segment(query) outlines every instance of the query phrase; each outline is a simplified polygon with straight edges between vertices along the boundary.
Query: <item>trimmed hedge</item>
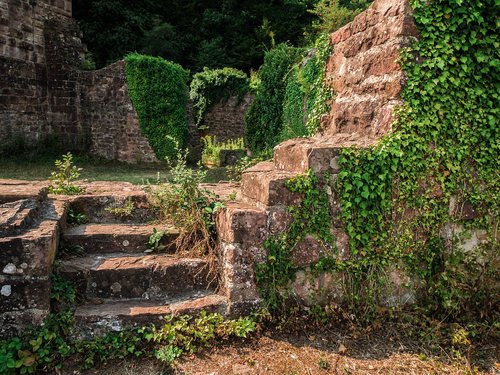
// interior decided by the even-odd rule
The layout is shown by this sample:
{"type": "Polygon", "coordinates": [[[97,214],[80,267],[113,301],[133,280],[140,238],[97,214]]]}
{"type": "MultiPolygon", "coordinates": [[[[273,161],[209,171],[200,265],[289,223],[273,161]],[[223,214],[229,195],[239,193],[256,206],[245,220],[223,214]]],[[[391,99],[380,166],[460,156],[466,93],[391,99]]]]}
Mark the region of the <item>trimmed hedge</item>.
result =
{"type": "Polygon", "coordinates": [[[126,72],[130,97],[139,117],[139,124],[142,134],[146,136],[158,159],[175,158],[175,141],[182,148],[184,148],[188,130],[186,111],[188,96],[188,72],[179,65],[165,60],[161,58],[142,55],[135,53],[129,55],[125,58],[126,64],[126,72]]]}

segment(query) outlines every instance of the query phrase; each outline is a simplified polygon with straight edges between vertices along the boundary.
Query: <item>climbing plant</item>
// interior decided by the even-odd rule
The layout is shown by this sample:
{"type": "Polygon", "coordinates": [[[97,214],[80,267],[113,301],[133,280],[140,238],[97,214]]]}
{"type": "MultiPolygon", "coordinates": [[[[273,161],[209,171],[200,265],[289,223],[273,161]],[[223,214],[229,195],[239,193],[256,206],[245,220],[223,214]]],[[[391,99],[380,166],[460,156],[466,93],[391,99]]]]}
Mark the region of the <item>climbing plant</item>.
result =
{"type": "Polygon", "coordinates": [[[215,69],[211,70],[206,68],[201,72],[194,75],[190,87],[190,99],[192,100],[195,113],[196,126],[203,125],[203,117],[206,111],[214,104],[222,100],[226,100],[231,96],[236,96],[240,102],[249,89],[249,79],[245,73],[235,68],[227,68],[215,69]]]}
{"type": "Polygon", "coordinates": [[[188,74],[181,66],[158,57],[147,56],[134,53],[126,56],[126,71],[129,94],[133,104],[138,114],[141,132],[146,136],[151,146],[160,160],[167,157],[174,158],[175,154],[174,139],[184,148],[188,130],[186,108],[188,96],[188,88],[187,84],[188,74]]]}
{"type": "Polygon", "coordinates": [[[468,309],[477,310],[482,314],[491,313],[491,294],[494,261],[498,248],[498,214],[500,210],[500,177],[498,166],[500,143],[498,122],[499,76],[499,38],[496,30],[498,12],[493,11],[496,2],[488,0],[466,1],[443,0],[430,2],[412,1],[415,20],[420,32],[420,39],[402,54],[403,68],[409,77],[403,95],[404,105],[399,109],[393,132],[373,148],[344,150],[339,161],[341,169],[338,186],[343,208],[342,214],[350,240],[351,251],[356,257],[388,262],[403,260],[409,272],[422,281],[428,305],[435,312],[443,311],[449,316],[457,316],[468,309]],[[459,248],[462,240],[473,235],[471,229],[480,229],[484,235],[481,245],[467,255],[459,248]],[[460,212],[466,204],[474,207],[474,217],[465,218],[460,212]]]}
{"type": "MultiPolygon", "coordinates": [[[[397,110],[393,131],[373,147],[344,149],[339,157],[340,173],[331,181],[335,196],[341,203],[340,218],[349,237],[350,257],[344,261],[335,256],[326,257],[310,268],[315,272],[342,272],[353,286],[349,295],[353,307],[363,305],[363,313],[369,317],[376,313],[376,305],[384,300],[383,286],[388,273],[398,268],[410,275],[420,303],[430,315],[445,319],[481,318],[491,322],[498,318],[498,285],[500,189],[500,175],[498,165],[500,142],[498,121],[500,45],[497,29],[497,13],[494,0],[441,0],[430,2],[415,0],[412,4],[420,38],[401,55],[403,68],[407,75],[407,85],[403,93],[404,104],[397,110]]],[[[290,260],[293,242],[286,242],[297,226],[303,235],[309,231],[301,218],[286,233],[268,241],[269,265],[261,266],[258,278],[263,281],[264,295],[276,306],[276,295],[293,280],[296,270],[290,260]],[[278,286],[273,290],[268,290],[273,283],[278,286]]],[[[306,191],[322,191],[321,185],[313,184],[306,191]]]]}
{"type": "Polygon", "coordinates": [[[287,77],[287,82],[283,104],[283,128],[280,136],[281,140],[284,140],[296,137],[313,135],[319,128],[321,116],[328,112],[328,104],[333,94],[325,82],[325,68],[327,60],[331,53],[331,46],[329,42],[329,36],[325,34],[317,39],[314,49],[309,50],[301,63],[295,65],[290,73],[287,77]]]}
{"type": "Polygon", "coordinates": [[[287,231],[278,235],[270,237],[264,245],[268,251],[268,258],[266,263],[257,265],[257,280],[262,296],[267,302],[267,307],[272,310],[281,306],[288,296],[287,289],[295,274],[299,268],[292,263],[292,250],[309,234],[321,243],[325,250],[325,254],[332,254],[334,238],[330,231],[331,223],[328,198],[324,191],[318,188],[320,179],[311,171],[306,174],[300,175],[287,181],[285,186],[293,193],[301,194],[303,198],[299,206],[291,206],[288,210],[291,216],[291,224],[287,231]]]}
{"type": "Polygon", "coordinates": [[[302,54],[302,50],[297,48],[291,47],[285,44],[280,44],[275,48],[266,53],[263,66],[261,67],[260,74],[261,81],[256,93],[256,97],[245,116],[246,138],[248,147],[253,150],[263,150],[267,148],[271,148],[279,142],[279,136],[283,126],[282,117],[283,110],[282,106],[285,93],[287,75],[289,74],[294,64],[300,60],[302,54]]]}

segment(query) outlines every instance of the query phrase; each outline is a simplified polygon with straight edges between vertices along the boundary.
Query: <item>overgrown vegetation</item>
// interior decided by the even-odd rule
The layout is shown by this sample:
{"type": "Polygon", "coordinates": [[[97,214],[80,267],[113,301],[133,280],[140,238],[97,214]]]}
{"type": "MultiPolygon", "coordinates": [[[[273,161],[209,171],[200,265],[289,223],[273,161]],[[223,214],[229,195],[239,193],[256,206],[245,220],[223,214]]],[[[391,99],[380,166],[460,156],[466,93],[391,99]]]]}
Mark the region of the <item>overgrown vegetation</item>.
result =
{"type": "Polygon", "coordinates": [[[115,204],[105,208],[105,212],[106,211],[120,218],[126,218],[132,216],[133,213],[135,209],[135,205],[131,197],[128,197],[126,201],[122,204],[121,205],[117,204],[115,204]]]}
{"type": "Polygon", "coordinates": [[[156,213],[161,222],[174,226],[180,231],[175,241],[176,252],[199,256],[203,255],[207,258],[213,278],[215,275],[217,261],[214,214],[223,205],[215,194],[200,186],[207,172],[201,169],[192,169],[187,167],[188,150],[183,151],[176,145],[176,158],[168,161],[171,169],[168,182],[149,189],[149,199],[152,208],[156,213]]]}
{"type": "Polygon", "coordinates": [[[330,33],[340,28],[353,20],[355,16],[368,7],[372,0],[319,0],[315,6],[311,13],[317,16],[317,20],[313,21],[313,28],[322,34],[325,33],[330,33]]]}
{"type": "Polygon", "coordinates": [[[402,55],[404,68],[408,76],[408,84],[403,94],[405,104],[400,109],[394,132],[374,148],[362,150],[346,150],[340,159],[339,192],[343,207],[342,215],[350,238],[351,253],[363,264],[392,264],[403,261],[408,272],[418,279],[429,311],[452,319],[480,316],[492,318],[498,301],[490,296],[499,296],[496,282],[498,275],[495,265],[498,260],[498,214],[500,210],[500,176],[498,172],[499,139],[498,114],[499,82],[499,40],[496,31],[496,17],[490,10],[495,6],[493,1],[476,0],[465,3],[447,0],[430,3],[414,0],[415,20],[421,33],[420,40],[402,55]],[[482,236],[474,250],[461,251],[461,244],[467,237],[482,236]],[[467,217],[462,210],[468,205],[474,209],[474,215],[467,217]]]}
{"type": "Polygon", "coordinates": [[[256,92],[256,96],[245,117],[246,143],[251,150],[258,150],[269,149],[275,146],[279,141],[279,136],[283,126],[283,100],[285,95],[286,79],[292,68],[300,59],[302,54],[302,49],[291,47],[285,44],[280,44],[275,48],[266,53],[263,64],[260,71],[260,76],[261,82],[256,92]]]}
{"type": "Polygon", "coordinates": [[[195,121],[197,126],[205,128],[203,121],[205,112],[214,104],[228,99],[232,96],[236,97],[240,102],[249,89],[249,79],[245,73],[236,69],[227,67],[220,69],[206,69],[194,75],[190,85],[190,95],[195,113],[195,121]]]}
{"type": "Polygon", "coordinates": [[[85,224],[88,220],[88,216],[84,213],[75,211],[73,208],[69,208],[67,212],[67,218],[66,220],[68,225],[78,225],[85,224]]]}
{"type": "Polygon", "coordinates": [[[188,89],[187,85],[188,73],[180,66],[162,59],[133,53],[126,57],[126,71],[129,93],[131,99],[139,117],[139,125],[142,133],[146,136],[158,159],[162,160],[168,157],[175,158],[175,142],[184,147],[188,131],[186,112],[188,96],[188,89]]]}
{"type": "Polygon", "coordinates": [[[202,138],[203,143],[204,147],[202,153],[202,164],[207,165],[216,166],[220,166],[220,150],[244,150],[244,143],[243,138],[231,139],[225,142],[218,142],[215,136],[207,136],[202,138]]]}
{"type": "Polygon", "coordinates": [[[167,317],[161,325],[128,328],[119,332],[111,332],[104,336],[81,340],[73,338],[71,333],[75,322],[70,308],[75,299],[75,291],[72,285],[61,277],[56,275],[52,278],[53,284],[51,298],[64,308],[61,312],[50,314],[42,326],[27,331],[22,336],[0,341],[0,373],[8,375],[13,374],[56,373],[69,358],[77,361],[84,370],[114,359],[123,359],[129,357],[154,357],[169,364],[182,355],[193,354],[210,345],[236,337],[245,337],[258,329],[258,319],[253,317],[234,319],[226,319],[217,313],[210,314],[203,312],[197,317],[187,316],[167,317]]]}
{"type": "Polygon", "coordinates": [[[283,128],[280,135],[280,140],[284,140],[297,137],[314,135],[319,128],[321,116],[328,112],[328,107],[332,94],[325,82],[325,68],[328,58],[332,52],[328,34],[324,34],[315,41],[315,48],[308,51],[307,55],[300,64],[294,66],[292,71],[288,74],[287,79],[285,95],[283,99],[283,128]]]}
{"type": "Polygon", "coordinates": [[[81,168],[76,167],[73,163],[73,155],[69,152],[62,156],[62,160],[56,160],[55,163],[56,171],[52,172],[49,178],[51,182],[48,188],[50,194],[58,194],[73,195],[82,193],[85,188],[75,185],[74,183],[80,176],[81,168]]]}
{"type": "Polygon", "coordinates": [[[299,206],[291,206],[288,210],[292,217],[291,225],[285,232],[269,238],[264,245],[268,252],[267,262],[256,266],[257,283],[260,287],[261,296],[265,299],[268,308],[275,310],[283,306],[286,301],[290,296],[290,284],[299,268],[292,263],[292,252],[307,235],[313,236],[320,243],[324,250],[325,257],[333,257],[334,238],[331,232],[331,221],[328,197],[323,191],[317,189],[318,178],[312,171],[305,175],[300,175],[288,181],[285,186],[292,192],[302,194],[303,198],[299,206]]]}
{"type": "Polygon", "coordinates": [[[318,228],[309,226],[315,221],[299,216],[311,213],[311,196],[316,197],[312,202],[322,203],[333,186],[333,199],[341,202],[340,218],[349,237],[350,255],[343,260],[334,252],[311,267],[312,275],[322,272],[344,275],[345,297],[350,305],[350,312],[361,321],[372,320],[381,312],[380,306],[387,303],[388,276],[394,270],[410,276],[407,286],[416,290],[417,304],[430,319],[437,318],[447,322],[477,322],[478,317],[489,325],[498,319],[498,242],[498,229],[500,206],[500,176],[498,172],[499,136],[497,101],[499,97],[499,43],[493,1],[480,0],[464,3],[451,0],[433,2],[414,1],[415,19],[420,31],[420,40],[402,54],[403,64],[408,77],[408,84],[403,94],[405,104],[399,109],[394,131],[373,147],[362,149],[344,149],[339,158],[340,173],[331,183],[314,181],[314,176],[300,177],[310,181],[301,192],[304,196],[303,206],[290,208],[294,219],[288,232],[267,242],[270,261],[259,270],[258,278],[270,306],[277,307],[281,305],[297,269],[292,264],[290,254],[297,241],[306,234],[313,234],[329,250],[330,239],[318,235],[318,228]]]}

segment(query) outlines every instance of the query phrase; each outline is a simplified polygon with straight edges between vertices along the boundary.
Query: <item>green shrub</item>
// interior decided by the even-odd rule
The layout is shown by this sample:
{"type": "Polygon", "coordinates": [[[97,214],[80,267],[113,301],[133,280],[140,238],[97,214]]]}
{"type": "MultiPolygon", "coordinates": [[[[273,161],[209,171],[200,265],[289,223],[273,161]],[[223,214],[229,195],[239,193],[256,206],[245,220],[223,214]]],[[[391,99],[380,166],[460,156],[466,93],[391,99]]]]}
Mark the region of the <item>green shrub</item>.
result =
{"type": "Polygon", "coordinates": [[[243,138],[233,139],[229,140],[225,142],[218,142],[215,136],[207,136],[202,138],[203,143],[204,147],[202,154],[202,163],[205,165],[211,164],[216,166],[220,166],[220,150],[243,150],[244,146],[243,138]]]}
{"type": "Polygon", "coordinates": [[[179,231],[175,244],[176,251],[180,253],[187,253],[193,256],[207,255],[210,264],[211,270],[215,271],[215,266],[217,261],[216,250],[214,214],[222,205],[217,199],[217,195],[208,190],[200,187],[206,176],[206,170],[187,168],[187,150],[182,151],[175,144],[176,156],[175,160],[166,159],[171,167],[168,183],[162,184],[150,188],[148,196],[152,209],[155,210],[161,222],[166,224],[175,226],[179,231]]]}
{"type": "Polygon", "coordinates": [[[216,69],[212,70],[205,68],[202,72],[195,74],[190,86],[190,97],[193,103],[193,107],[195,111],[195,119],[197,127],[202,125],[205,112],[209,109],[211,105],[223,100],[227,100],[231,96],[237,96],[240,101],[249,89],[249,79],[245,73],[233,68],[216,69]]]}
{"type": "Polygon", "coordinates": [[[331,51],[328,34],[325,34],[316,41],[314,50],[313,48],[300,64],[295,65],[293,69],[288,76],[287,83],[283,105],[283,128],[280,139],[284,140],[296,137],[307,136],[313,135],[319,127],[321,116],[328,112],[328,101],[331,97],[331,90],[325,85],[324,78],[325,66],[331,51]]]}
{"type": "Polygon", "coordinates": [[[278,143],[283,123],[283,103],[285,95],[286,83],[287,76],[290,72],[294,64],[299,61],[302,53],[302,49],[291,47],[285,44],[281,44],[266,54],[260,73],[261,82],[257,91],[255,99],[245,117],[246,131],[246,142],[249,148],[253,150],[261,150],[274,147],[278,143]]]}
{"type": "Polygon", "coordinates": [[[157,57],[146,56],[134,53],[126,56],[126,71],[130,97],[138,115],[141,132],[146,136],[151,146],[159,159],[175,157],[174,140],[183,147],[185,143],[188,132],[186,109],[188,97],[188,89],[187,85],[188,73],[180,66],[157,57]]]}
{"type": "Polygon", "coordinates": [[[317,21],[313,22],[313,28],[317,30],[320,33],[330,33],[340,28],[353,20],[355,16],[368,7],[368,5],[373,1],[367,0],[348,1],[346,0],[319,0],[311,12],[319,18],[317,21]]]}

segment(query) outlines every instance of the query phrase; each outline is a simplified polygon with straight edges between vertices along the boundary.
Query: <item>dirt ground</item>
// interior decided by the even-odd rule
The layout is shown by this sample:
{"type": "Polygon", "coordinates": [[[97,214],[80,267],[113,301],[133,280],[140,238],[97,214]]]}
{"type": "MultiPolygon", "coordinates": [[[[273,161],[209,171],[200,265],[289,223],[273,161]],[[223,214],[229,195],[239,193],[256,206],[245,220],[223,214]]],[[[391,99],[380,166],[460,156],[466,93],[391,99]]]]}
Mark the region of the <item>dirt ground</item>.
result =
{"type": "Polygon", "coordinates": [[[425,348],[415,346],[394,328],[384,329],[375,332],[365,333],[361,335],[343,330],[320,329],[310,332],[279,333],[275,331],[265,332],[254,338],[230,343],[224,343],[195,355],[182,358],[170,369],[154,360],[130,360],[112,363],[88,373],[94,375],[106,374],[113,375],[243,375],[264,374],[275,375],[368,374],[422,374],[500,374],[499,353],[499,344],[494,342],[483,344],[475,351],[473,363],[482,366],[480,371],[470,367],[465,359],[459,360],[455,359],[443,349],[439,358],[431,356],[425,348]]]}

